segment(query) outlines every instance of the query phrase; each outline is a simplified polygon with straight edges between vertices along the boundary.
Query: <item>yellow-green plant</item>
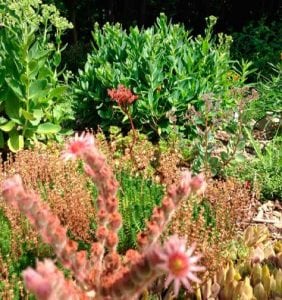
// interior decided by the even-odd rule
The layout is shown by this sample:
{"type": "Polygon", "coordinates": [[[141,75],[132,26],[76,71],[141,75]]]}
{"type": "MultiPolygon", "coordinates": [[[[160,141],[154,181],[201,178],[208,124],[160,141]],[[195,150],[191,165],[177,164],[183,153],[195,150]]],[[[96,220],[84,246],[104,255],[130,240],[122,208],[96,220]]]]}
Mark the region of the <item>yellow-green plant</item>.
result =
{"type": "Polygon", "coordinates": [[[58,10],[52,5],[42,4],[41,0],[0,0],[0,21],[1,25],[0,34],[0,108],[1,115],[0,120],[0,148],[8,148],[13,151],[19,150],[36,140],[47,139],[63,132],[62,123],[71,117],[71,109],[67,93],[67,85],[58,80],[61,74],[58,68],[61,61],[62,43],[61,38],[63,33],[66,29],[71,28],[71,24],[64,18],[60,17],[58,10]]]}
{"type": "Polygon", "coordinates": [[[256,226],[248,227],[244,233],[243,244],[248,249],[246,257],[238,257],[236,263],[230,262],[230,264],[217,272],[214,277],[209,279],[204,285],[199,288],[194,296],[199,300],[205,299],[210,300],[233,300],[237,299],[246,300],[252,300],[281,299],[282,295],[282,243],[278,241],[274,242],[270,241],[268,229],[264,226],[256,226]]]}

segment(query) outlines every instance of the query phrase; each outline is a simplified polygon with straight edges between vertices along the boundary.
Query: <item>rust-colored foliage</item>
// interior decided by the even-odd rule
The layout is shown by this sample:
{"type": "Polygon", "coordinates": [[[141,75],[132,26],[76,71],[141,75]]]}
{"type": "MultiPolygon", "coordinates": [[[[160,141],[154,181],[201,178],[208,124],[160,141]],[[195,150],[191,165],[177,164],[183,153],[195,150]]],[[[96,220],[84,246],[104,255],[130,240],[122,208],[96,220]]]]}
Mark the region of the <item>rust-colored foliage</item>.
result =
{"type": "Polygon", "coordinates": [[[210,274],[217,270],[221,267],[225,260],[224,253],[229,244],[237,234],[247,227],[256,211],[257,201],[248,187],[234,180],[231,179],[226,181],[210,180],[206,191],[202,198],[195,198],[188,201],[184,201],[182,205],[174,216],[172,220],[167,234],[171,234],[175,233],[181,236],[187,237],[189,243],[193,242],[197,242],[197,248],[203,255],[204,264],[208,267],[210,274]],[[203,202],[210,208],[210,216],[204,213],[203,202]],[[201,207],[201,212],[195,218],[195,212],[197,207],[201,207]],[[213,221],[206,222],[209,217],[213,221]]]}
{"type": "MultiPolygon", "coordinates": [[[[0,175],[0,180],[7,178],[16,173],[20,174],[26,187],[32,189],[41,195],[42,199],[48,202],[53,212],[57,214],[63,225],[67,226],[74,238],[88,241],[91,237],[89,232],[90,220],[91,216],[88,214],[93,211],[90,192],[86,189],[87,180],[85,175],[80,173],[77,169],[77,165],[72,162],[64,163],[60,156],[61,147],[54,145],[46,147],[38,146],[33,150],[27,150],[21,151],[10,157],[3,163],[0,175]]],[[[22,218],[18,211],[10,207],[9,208],[0,200],[0,206],[11,223],[13,230],[14,247],[17,248],[17,240],[26,241],[37,244],[38,240],[37,234],[28,225],[24,218],[22,218]]],[[[20,249],[14,249],[17,253],[20,249]]]]}

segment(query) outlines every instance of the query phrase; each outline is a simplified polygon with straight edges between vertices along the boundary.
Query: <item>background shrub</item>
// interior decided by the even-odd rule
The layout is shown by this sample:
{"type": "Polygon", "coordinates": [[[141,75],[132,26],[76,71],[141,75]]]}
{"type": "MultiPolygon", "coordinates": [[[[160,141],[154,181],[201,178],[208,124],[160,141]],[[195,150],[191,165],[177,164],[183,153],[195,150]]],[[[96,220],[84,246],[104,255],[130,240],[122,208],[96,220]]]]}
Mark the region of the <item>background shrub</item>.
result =
{"type": "Polygon", "coordinates": [[[270,23],[263,18],[258,21],[252,21],[247,25],[243,27],[242,31],[233,33],[232,36],[234,40],[231,49],[232,57],[238,59],[243,58],[253,62],[254,66],[257,70],[257,74],[261,74],[267,76],[273,73],[270,63],[276,65],[281,61],[282,29],[282,25],[281,21],[274,21],[270,23]]]}
{"type": "Polygon", "coordinates": [[[272,65],[272,70],[273,74],[272,74],[267,78],[262,78],[256,83],[256,87],[258,91],[259,97],[258,99],[250,103],[248,111],[248,117],[258,121],[266,116],[267,113],[270,113],[277,117],[281,117],[282,109],[282,63],[276,65],[276,66],[272,65]]]}
{"type": "Polygon", "coordinates": [[[145,30],[140,30],[136,27],[131,27],[127,33],[119,24],[114,25],[106,24],[102,29],[96,23],[93,33],[93,50],[89,55],[84,70],[80,70],[74,86],[76,101],[77,126],[95,128],[99,123],[105,131],[111,125],[117,125],[128,131],[129,121],[107,96],[107,90],[120,84],[132,89],[134,93],[138,95],[138,99],[132,106],[132,115],[136,128],[152,136],[167,134],[172,130],[172,123],[176,124],[183,131],[189,131],[189,126],[184,125],[188,104],[194,104],[198,109],[204,104],[200,95],[210,92],[221,95],[225,106],[235,105],[231,99],[226,100],[225,93],[232,86],[240,86],[245,81],[249,66],[244,70],[230,71],[234,65],[230,58],[229,50],[232,39],[228,36],[221,34],[215,37],[211,34],[216,21],[215,17],[207,18],[207,26],[204,36],[191,37],[182,25],[169,23],[165,16],[161,15],[156,21],[155,25],[145,30]],[[175,117],[173,121],[169,118],[172,111],[175,117]]]}

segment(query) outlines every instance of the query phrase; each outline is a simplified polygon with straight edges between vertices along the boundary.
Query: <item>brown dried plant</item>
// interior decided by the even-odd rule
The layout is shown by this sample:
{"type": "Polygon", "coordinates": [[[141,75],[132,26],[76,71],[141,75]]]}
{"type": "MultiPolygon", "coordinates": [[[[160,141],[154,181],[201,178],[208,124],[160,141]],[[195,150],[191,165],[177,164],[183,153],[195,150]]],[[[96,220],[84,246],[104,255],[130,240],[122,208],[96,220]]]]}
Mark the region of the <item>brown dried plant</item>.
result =
{"type": "Polygon", "coordinates": [[[184,202],[175,215],[166,234],[177,234],[188,238],[189,243],[196,241],[198,250],[203,254],[203,260],[208,269],[210,275],[220,268],[224,262],[228,259],[225,255],[225,251],[233,239],[237,236],[249,225],[251,220],[255,213],[257,206],[257,201],[248,187],[241,183],[232,179],[225,181],[210,180],[205,195],[201,198],[198,197],[188,201],[184,202]],[[210,208],[213,221],[208,226],[207,221],[208,216],[203,211],[195,218],[195,208],[200,207],[205,202],[210,208]]]}
{"type": "Polygon", "coordinates": [[[155,179],[159,182],[165,185],[168,185],[177,182],[181,176],[181,170],[179,169],[179,165],[181,160],[181,156],[177,149],[172,147],[164,151],[160,151],[156,152],[156,173],[155,171],[156,176],[155,179]]]}
{"type": "MultiPolygon", "coordinates": [[[[87,181],[86,176],[78,171],[77,165],[71,162],[65,164],[60,157],[61,147],[55,143],[47,147],[37,146],[32,150],[24,150],[9,156],[7,161],[2,164],[2,169],[0,173],[0,181],[16,173],[20,174],[23,179],[24,184],[29,188],[34,190],[39,193],[44,200],[48,202],[53,212],[58,215],[63,225],[68,228],[73,238],[88,241],[91,239],[90,228],[90,221],[92,216],[88,214],[92,211],[92,200],[90,192],[86,189],[87,181]]],[[[0,201],[0,206],[9,220],[13,229],[13,243],[16,254],[19,250],[17,245],[19,240],[28,242],[37,245],[39,241],[37,235],[28,225],[24,218],[15,210],[11,208],[7,208],[3,201],[0,201]]]]}

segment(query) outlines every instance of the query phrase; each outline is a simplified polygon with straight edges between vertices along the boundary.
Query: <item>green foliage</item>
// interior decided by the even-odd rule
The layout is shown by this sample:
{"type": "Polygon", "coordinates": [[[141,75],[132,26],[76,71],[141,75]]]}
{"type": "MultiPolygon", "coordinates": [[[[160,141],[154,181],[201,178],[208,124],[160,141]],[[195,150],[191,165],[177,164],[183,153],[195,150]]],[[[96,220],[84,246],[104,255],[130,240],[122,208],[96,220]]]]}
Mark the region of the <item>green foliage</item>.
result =
{"type": "Polygon", "coordinates": [[[191,37],[182,25],[169,23],[166,17],[162,14],[156,21],[154,26],[145,30],[140,30],[136,27],[131,27],[127,33],[119,24],[114,25],[106,24],[102,29],[96,24],[93,33],[94,44],[92,52],[88,57],[84,70],[80,70],[74,87],[76,99],[76,106],[77,118],[81,126],[96,127],[99,123],[105,131],[111,125],[122,127],[128,129],[130,123],[117,108],[107,95],[107,89],[115,87],[120,83],[131,89],[139,96],[137,100],[132,106],[132,115],[134,123],[137,129],[151,135],[165,135],[174,129],[172,125],[176,124],[183,131],[190,129],[190,124],[186,124],[186,114],[190,104],[194,104],[198,110],[204,105],[200,95],[210,92],[223,95],[233,86],[241,86],[246,78],[245,74],[247,70],[242,70],[242,75],[231,69],[234,65],[230,58],[229,50],[232,39],[220,33],[216,38],[211,34],[216,21],[215,17],[207,17],[207,26],[204,36],[191,37]],[[237,74],[236,81],[230,76],[231,72],[237,74]]]}
{"type": "Polygon", "coordinates": [[[123,172],[122,172],[116,177],[120,183],[119,198],[119,210],[122,215],[123,220],[123,224],[122,228],[119,232],[119,236],[120,240],[119,245],[119,249],[123,252],[130,248],[136,248],[136,236],[138,232],[144,229],[146,220],[148,220],[154,207],[159,204],[163,195],[163,187],[153,182],[152,181],[141,177],[132,177],[123,172]]]}
{"type": "Polygon", "coordinates": [[[268,77],[270,78],[265,78],[258,81],[256,85],[259,95],[258,99],[250,103],[249,108],[249,118],[253,118],[257,121],[265,117],[265,115],[269,112],[277,116],[281,115],[282,111],[282,66],[281,62],[275,66],[272,65],[273,74],[268,77]]]}
{"type": "MultiPolygon", "coordinates": [[[[151,181],[151,180],[142,178],[141,176],[133,177],[123,171],[117,174],[117,179],[121,185],[118,193],[119,203],[119,210],[122,216],[123,225],[119,232],[119,251],[124,252],[130,248],[136,248],[136,236],[138,232],[144,229],[146,220],[151,216],[152,210],[155,206],[159,204],[164,193],[162,186],[151,181]]],[[[96,188],[92,183],[90,187],[93,192],[93,196],[96,197],[96,188]]],[[[92,224],[92,227],[95,228],[96,224],[92,224]]]]}
{"type": "Polygon", "coordinates": [[[54,5],[41,4],[40,0],[25,0],[21,1],[5,0],[0,0],[0,20],[1,24],[0,35],[0,110],[1,114],[0,123],[0,148],[8,147],[11,151],[17,151],[37,140],[45,140],[65,131],[61,126],[63,122],[71,118],[71,109],[67,93],[67,86],[58,79],[62,75],[58,70],[61,61],[62,43],[61,38],[64,31],[72,25],[60,16],[54,5]]]}
{"type": "Polygon", "coordinates": [[[231,174],[243,179],[259,185],[261,191],[261,195],[262,199],[273,200],[277,199],[282,202],[282,184],[281,186],[282,178],[282,137],[276,137],[263,149],[261,149],[261,145],[254,139],[249,131],[247,131],[249,139],[254,150],[256,155],[254,159],[250,161],[246,161],[239,166],[232,166],[231,174]]]}
{"type": "MultiPolygon", "coordinates": [[[[203,105],[197,111],[195,106],[190,105],[187,115],[187,122],[194,125],[191,129],[188,140],[176,127],[173,133],[169,135],[168,142],[174,149],[176,147],[181,154],[184,161],[189,164],[190,169],[194,172],[198,173],[204,170],[213,176],[218,175],[223,175],[227,166],[235,160],[239,162],[243,159],[243,152],[245,148],[245,138],[243,132],[243,126],[246,120],[247,107],[248,103],[256,98],[257,94],[255,90],[250,90],[247,86],[243,88],[234,88],[230,90],[230,94],[226,98],[216,97],[212,94],[206,94],[202,96],[203,105]]],[[[158,144],[163,145],[162,140],[158,144]]]]}
{"type": "Polygon", "coordinates": [[[201,203],[195,202],[193,206],[193,210],[192,214],[193,220],[198,220],[200,216],[200,215],[204,217],[206,227],[210,227],[214,228],[216,225],[216,216],[211,205],[208,201],[204,200],[200,202],[201,203]]]}
{"type": "Polygon", "coordinates": [[[9,222],[4,213],[1,209],[0,212],[0,229],[1,227],[0,234],[0,255],[4,257],[9,254],[10,250],[11,238],[11,230],[9,222]]]}
{"type": "Polygon", "coordinates": [[[264,18],[256,22],[252,21],[247,25],[243,29],[241,32],[233,33],[232,36],[234,40],[231,50],[232,55],[236,60],[242,57],[253,62],[256,69],[258,73],[261,73],[266,76],[272,73],[273,71],[269,63],[276,65],[281,59],[282,30],[281,21],[273,21],[272,23],[268,24],[264,18]]]}

